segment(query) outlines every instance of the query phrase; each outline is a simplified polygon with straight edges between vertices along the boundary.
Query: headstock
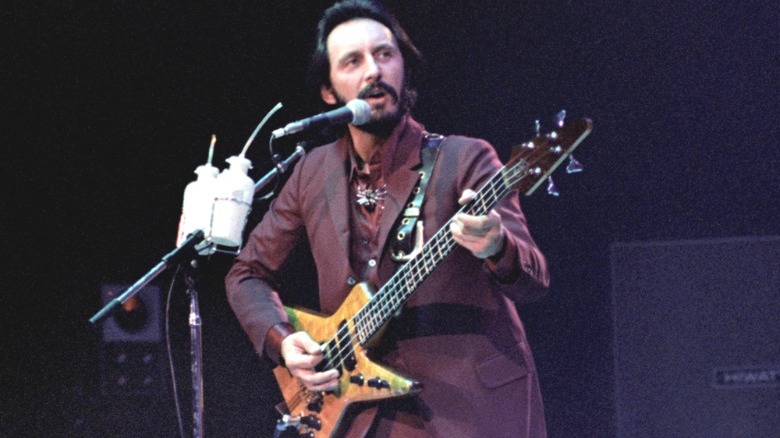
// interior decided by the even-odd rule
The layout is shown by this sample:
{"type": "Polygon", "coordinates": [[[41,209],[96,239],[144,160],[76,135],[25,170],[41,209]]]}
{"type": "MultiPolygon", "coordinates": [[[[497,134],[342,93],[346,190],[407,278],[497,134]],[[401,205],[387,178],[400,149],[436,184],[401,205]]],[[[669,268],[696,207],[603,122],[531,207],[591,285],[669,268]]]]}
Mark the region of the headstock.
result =
{"type": "Polygon", "coordinates": [[[571,123],[564,123],[565,111],[561,111],[555,118],[555,129],[547,133],[541,133],[538,119],[535,123],[537,133],[532,139],[513,148],[511,158],[504,168],[503,177],[506,185],[528,195],[532,194],[543,182],[548,181],[548,193],[557,197],[557,192],[550,176],[566,158],[570,159],[567,169],[568,173],[580,172],[584,167],[571,155],[573,151],[592,130],[592,121],[587,118],[580,118],[571,123]]]}

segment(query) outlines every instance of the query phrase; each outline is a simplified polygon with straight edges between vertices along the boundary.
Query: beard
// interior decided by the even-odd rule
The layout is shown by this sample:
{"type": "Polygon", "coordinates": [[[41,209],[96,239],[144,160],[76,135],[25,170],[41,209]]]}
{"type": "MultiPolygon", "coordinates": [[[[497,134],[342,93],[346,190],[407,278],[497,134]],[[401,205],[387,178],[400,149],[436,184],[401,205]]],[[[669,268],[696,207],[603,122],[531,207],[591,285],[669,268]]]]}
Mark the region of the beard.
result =
{"type": "MultiPolygon", "coordinates": [[[[377,108],[372,108],[370,117],[368,122],[355,126],[356,128],[373,135],[385,138],[389,136],[398,124],[411,108],[411,102],[413,102],[414,91],[404,84],[400,94],[391,86],[383,81],[378,83],[366,86],[359,92],[357,98],[362,99],[378,93],[384,93],[390,96],[392,101],[395,105],[395,109],[377,108]]],[[[341,96],[334,92],[339,104],[346,104],[346,100],[341,96]]]]}

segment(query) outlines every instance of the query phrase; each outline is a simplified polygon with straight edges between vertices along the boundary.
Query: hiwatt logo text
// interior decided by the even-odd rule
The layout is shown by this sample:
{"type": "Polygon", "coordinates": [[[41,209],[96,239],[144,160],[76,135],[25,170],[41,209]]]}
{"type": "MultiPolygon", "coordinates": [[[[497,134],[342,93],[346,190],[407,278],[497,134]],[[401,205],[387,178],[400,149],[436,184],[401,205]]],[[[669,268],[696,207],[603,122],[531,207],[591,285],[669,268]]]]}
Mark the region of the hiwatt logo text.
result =
{"type": "Polygon", "coordinates": [[[718,388],[742,388],[775,387],[780,386],[780,365],[764,367],[756,366],[732,367],[723,367],[714,369],[713,376],[713,387],[718,388]]]}

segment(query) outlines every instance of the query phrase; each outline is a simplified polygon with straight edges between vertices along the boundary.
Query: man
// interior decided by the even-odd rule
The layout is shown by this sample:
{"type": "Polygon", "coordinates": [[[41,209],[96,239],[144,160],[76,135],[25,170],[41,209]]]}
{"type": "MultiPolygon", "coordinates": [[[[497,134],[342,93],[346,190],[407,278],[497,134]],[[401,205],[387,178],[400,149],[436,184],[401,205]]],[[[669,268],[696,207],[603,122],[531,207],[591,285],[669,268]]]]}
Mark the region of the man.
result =
{"type": "MultiPolygon", "coordinates": [[[[307,239],[318,271],[320,311],[328,315],[337,310],[356,282],[367,281],[380,287],[400,265],[393,257],[396,225],[420,178],[421,150],[431,137],[410,114],[416,97],[413,82],[420,60],[419,53],[392,15],[379,5],[365,1],[346,0],[328,9],[320,22],[311,71],[323,102],[335,106],[356,98],[365,99],[371,106],[370,122],[360,126],[349,125],[340,140],[310,151],[300,162],[258,226],[252,232],[225,280],[231,306],[261,356],[282,365],[310,391],[329,391],[337,386],[339,370],[314,368],[323,358],[321,346],[305,332],[295,332],[282,308],[283,287],[277,274],[293,248],[307,239]]],[[[448,135],[439,145],[420,216],[426,240],[454,217],[448,228],[458,247],[429,276],[388,326],[373,354],[381,362],[422,382],[424,390],[416,396],[385,401],[365,409],[352,423],[348,436],[369,436],[516,437],[546,435],[542,402],[535,366],[514,303],[535,300],[544,295],[549,282],[546,262],[530,235],[515,191],[483,216],[455,214],[501,166],[494,149],[482,140],[448,135]]]]}

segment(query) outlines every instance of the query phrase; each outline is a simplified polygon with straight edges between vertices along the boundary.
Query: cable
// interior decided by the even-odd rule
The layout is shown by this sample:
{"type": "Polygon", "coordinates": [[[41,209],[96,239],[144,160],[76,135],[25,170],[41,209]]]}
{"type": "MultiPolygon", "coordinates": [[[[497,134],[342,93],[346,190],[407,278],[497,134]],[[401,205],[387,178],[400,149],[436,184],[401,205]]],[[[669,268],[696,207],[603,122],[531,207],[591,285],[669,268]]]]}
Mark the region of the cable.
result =
{"type": "Polygon", "coordinates": [[[165,322],[166,343],[173,394],[180,437],[185,438],[183,421],[182,417],[179,397],[174,364],[173,360],[172,345],[170,333],[170,316],[171,300],[174,288],[175,282],[181,268],[177,264],[177,268],[171,280],[166,301],[165,322]]]}

